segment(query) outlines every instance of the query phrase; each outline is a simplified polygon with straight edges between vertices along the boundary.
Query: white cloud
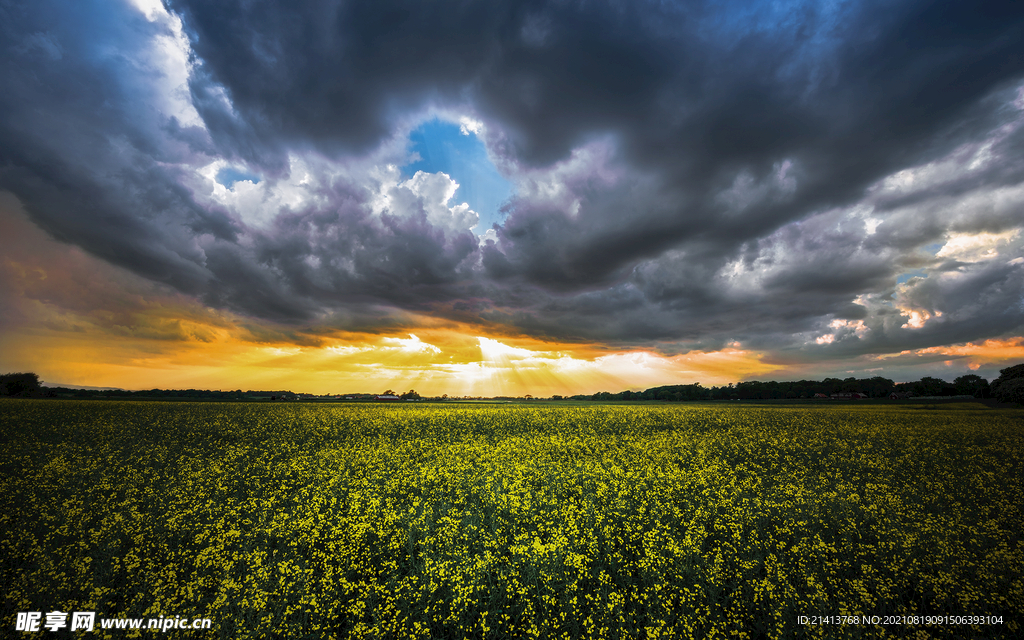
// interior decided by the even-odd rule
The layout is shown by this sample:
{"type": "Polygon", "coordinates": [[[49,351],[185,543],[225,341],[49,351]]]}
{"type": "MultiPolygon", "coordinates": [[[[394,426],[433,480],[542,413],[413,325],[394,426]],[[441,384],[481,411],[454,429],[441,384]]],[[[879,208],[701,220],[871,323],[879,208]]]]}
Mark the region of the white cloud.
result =
{"type": "Polygon", "coordinates": [[[381,341],[388,345],[393,345],[384,348],[397,350],[408,353],[414,353],[431,352],[437,354],[441,354],[441,349],[433,345],[423,342],[414,334],[409,334],[409,339],[395,338],[383,338],[381,341]]]}
{"type": "Polygon", "coordinates": [[[188,85],[189,76],[191,72],[191,48],[183,29],[182,21],[177,15],[167,11],[160,0],[129,0],[151,22],[159,22],[168,28],[169,34],[161,34],[154,36],[150,50],[145,54],[144,65],[150,70],[155,94],[154,106],[166,115],[175,117],[183,126],[206,127],[192,103],[188,85]]]}
{"type": "Polygon", "coordinates": [[[537,352],[527,349],[508,346],[496,340],[483,337],[477,337],[482,354],[486,360],[498,360],[516,358],[518,359],[542,357],[547,355],[546,352],[537,352]]]}
{"type": "Polygon", "coordinates": [[[241,180],[228,187],[217,182],[218,173],[229,164],[220,158],[195,170],[199,176],[192,186],[198,200],[223,206],[234,212],[238,218],[250,227],[265,228],[281,211],[297,210],[310,205],[327,203],[321,187],[329,185],[334,177],[341,173],[342,168],[326,161],[314,165],[315,159],[301,157],[293,154],[289,156],[289,172],[287,177],[275,180],[266,180],[255,183],[250,180],[241,180]]]}
{"type": "Polygon", "coordinates": [[[483,247],[489,241],[497,243],[499,239],[498,240],[497,232],[492,228],[488,228],[483,234],[479,236],[479,246],[483,247]]]}
{"type": "Polygon", "coordinates": [[[839,318],[831,320],[828,325],[831,331],[820,336],[815,339],[815,343],[820,345],[829,344],[854,336],[859,339],[864,338],[869,330],[863,320],[850,320],[839,318]]]}
{"type": "Polygon", "coordinates": [[[302,352],[302,348],[294,347],[281,348],[277,347],[265,347],[264,351],[275,357],[286,357],[298,355],[302,352]]]}
{"type": "Polygon", "coordinates": [[[329,346],[324,349],[336,355],[349,355],[373,350],[373,347],[358,347],[349,345],[347,346],[329,346]]]}
{"type": "Polygon", "coordinates": [[[474,134],[479,136],[483,131],[484,126],[482,122],[471,118],[467,116],[462,116],[459,118],[460,132],[464,135],[474,134]]]}
{"type": "Polygon", "coordinates": [[[371,203],[371,207],[377,215],[386,212],[390,214],[408,218],[422,211],[431,225],[447,231],[458,232],[471,229],[477,225],[480,217],[466,202],[448,206],[460,185],[448,175],[442,172],[430,173],[419,171],[410,179],[401,182],[401,171],[393,164],[380,172],[381,182],[376,196],[371,203]]]}
{"type": "Polygon", "coordinates": [[[1016,238],[1020,232],[1019,228],[1001,233],[980,233],[976,234],[954,233],[948,235],[946,242],[939,250],[936,255],[945,258],[950,258],[963,262],[979,262],[999,257],[999,248],[1004,247],[1016,238]]]}
{"type": "Polygon", "coordinates": [[[925,310],[902,310],[904,316],[909,316],[908,321],[900,327],[902,328],[919,329],[924,326],[926,322],[934,317],[940,317],[943,315],[941,311],[937,311],[930,313],[925,310]]]}
{"type": "Polygon", "coordinates": [[[167,14],[161,0],[129,0],[129,2],[145,15],[150,22],[156,21],[167,14]]]}

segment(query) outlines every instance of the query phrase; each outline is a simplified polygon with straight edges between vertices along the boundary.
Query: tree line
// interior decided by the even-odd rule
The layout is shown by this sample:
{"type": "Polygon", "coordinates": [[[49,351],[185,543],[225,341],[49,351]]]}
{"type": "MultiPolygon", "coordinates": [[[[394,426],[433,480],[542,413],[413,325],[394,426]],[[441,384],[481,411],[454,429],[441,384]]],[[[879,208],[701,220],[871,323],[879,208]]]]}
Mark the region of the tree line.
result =
{"type": "MultiPolygon", "coordinates": [[[[703,387],[700,383],[660,386],[643,391],[599,392],[591,395],[553,396],[555,400],[564,399],[602,401],[620,400],[631,401],[664,401],[673,402],[719,400],[808,399],[820,394],[862,393],[871,398],[884,398],[894,392],[912,397],[971,395],[977,398],[994,398],[1002,402],[1024,403],[1024,362],[1001,370],[998,378],[991,382],[975,374],[962,375],[951,382],[927,376],[913,382],[897,383],[881,376],[859,379],[854,377],[791,381],[748,381],[722,386],[703,387]]],[[[42,387],[36,373],[9,373],[0,375],[0,396],[27,398],[45,397],[174,398],[220,400],[243,400],[266,397],[293,399],[298,395],[289,391],[256,391],[166,390],[156,389],[140,391],[71,389],[59,387],[42,387]]],[[[412,390],[398,396],[403,399],[420,399],[419,394],[412,390]]],[[[384,395],[398,395],[389,389],[384,395]]]]}
{"type": "Polygon", "coordinates": [[[725,400],[809,399],[819,394],[827,396],[846,393],[862,393],[871,398],[885,398],[894,392],[909,397],[955,396],[968,395],[977,398],[995,398],[1002,402],[1016,402],[1024,404],[1024,363],[1000,371],[1000,376],[991,383],[977,374],[965,374],[950,382],[937,378],[926,376],[915,382],[896,383],[890,379],[879,376],[868,378],[826,378],[822,380],[772,381],[748,381],[722,386],[703,387],[700,383],[661,386],[641,391],[601,392],[590,395],[569,396],[563,399],[606,401],[613,400],[641,401],[648,400],[676,402],[686,401],[725,400]]]}
{"type": "Polygon", "coordinates": [[[61,397],[84,398],[118,398],[127,399],[136,398],[238,400],[250,399],[254,397],[268,397],[275,396],[285,397],[297,395],[289,391],[248,391],[236,390],[230,391],[191,389],[155,389],[134,391],[119,389],[78,389],[62,387],[43,387],[36,373],[10,373],[0,375],[0,396],[26,398],[57,398],[61,397]]]}

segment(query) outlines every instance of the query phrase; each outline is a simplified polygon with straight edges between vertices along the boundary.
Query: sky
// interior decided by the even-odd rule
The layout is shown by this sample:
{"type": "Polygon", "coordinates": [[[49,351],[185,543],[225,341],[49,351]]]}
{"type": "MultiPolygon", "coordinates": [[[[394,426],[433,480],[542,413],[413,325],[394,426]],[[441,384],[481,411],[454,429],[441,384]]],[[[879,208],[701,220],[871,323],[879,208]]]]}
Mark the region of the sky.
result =
{"type": "Polygon", "coordinates": [[[1024,357],[1024,5],[1013,2],[840,1],[501,1],[228,0],[0,1],[0,371],[33,371],[48,383],[128,388],[286,389],[317,394],[416,390],[428,395],[564,395],[678,384],[884,376],[897,381],[976,374],[991,379],[1024,357]]]}

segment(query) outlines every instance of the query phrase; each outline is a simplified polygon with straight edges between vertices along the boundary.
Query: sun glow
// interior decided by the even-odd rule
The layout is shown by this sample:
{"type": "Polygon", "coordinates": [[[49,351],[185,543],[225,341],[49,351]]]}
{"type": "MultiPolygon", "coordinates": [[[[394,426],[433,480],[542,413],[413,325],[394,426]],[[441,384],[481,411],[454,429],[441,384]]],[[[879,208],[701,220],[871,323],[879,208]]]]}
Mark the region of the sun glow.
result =
{"type": "MultiPolygon", "coordinates": [[[[88,333],[61,329],[52,316],[61,314],[63,326],[77,326],[83,319],[51,309],[47,325],[24,326],[0,337],[7,369],[37,371],[46,382],[135,389],[158,388],[190,388],[288,390],[320,394],[349,393],[378,393],[387,388],[398,390],[415,389],[423,395],[476,396],[570,395],[603,391],[637,390],[667,384],[730,382],[739,374],[770,370],[755,354],[731,347],[722,351],[669,356],[643,351],[608,352],[592,345],[560,344],[473,335],[472,327],[420,328],[414,333],[381,336],[335,333],[269,343],[257,341],[249,331],[252,320],[219,316],[216,324],[194,320],[192,330],[169,339],[127,335],[92,322],[88,333]]],[[[169,315],[198,314],[203,310],[167,304],[161,308],[169,315]]]]}

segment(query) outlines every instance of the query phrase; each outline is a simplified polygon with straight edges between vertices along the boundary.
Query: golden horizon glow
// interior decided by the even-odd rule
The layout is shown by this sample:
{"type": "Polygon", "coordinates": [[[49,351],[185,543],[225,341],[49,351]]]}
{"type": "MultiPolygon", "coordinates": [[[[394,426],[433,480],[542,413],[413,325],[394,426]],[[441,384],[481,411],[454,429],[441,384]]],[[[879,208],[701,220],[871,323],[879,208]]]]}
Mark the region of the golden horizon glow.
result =
{"type": "Polygon", "coordinates": [[[288,390],[316,394],[379,393],[388,388],[400,391],[414,389],[423,395],[476,396],[571,395],[601,391],[639,390],[666,384],[723,384],[734,381],[738,373],[762,373],[773,368],[760,363],[757,355],[737,348],[667,357],[645,351],[596,351],[592,346],[540,343],[526,339],[511,342],[452,330],[421,330],[419,334],[371,336],[361,341],[328,339],[320,346],[306,346],[289,343],[250,343],[223,332],[218,337],[201,341],[175,342],[93,335],[87,340],[70,333],[34,328],[3,336],[1,343],[9,369],[34,370],[47,383],[132,389],[173,388],[288,390]],[[532,344],[534,350],[517,344],[532,344]]]}

